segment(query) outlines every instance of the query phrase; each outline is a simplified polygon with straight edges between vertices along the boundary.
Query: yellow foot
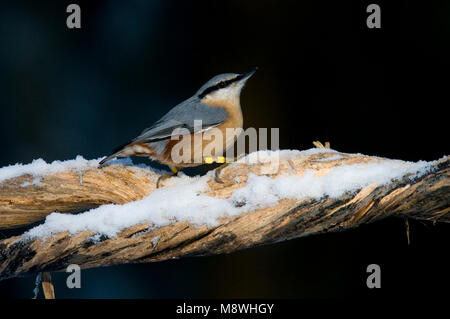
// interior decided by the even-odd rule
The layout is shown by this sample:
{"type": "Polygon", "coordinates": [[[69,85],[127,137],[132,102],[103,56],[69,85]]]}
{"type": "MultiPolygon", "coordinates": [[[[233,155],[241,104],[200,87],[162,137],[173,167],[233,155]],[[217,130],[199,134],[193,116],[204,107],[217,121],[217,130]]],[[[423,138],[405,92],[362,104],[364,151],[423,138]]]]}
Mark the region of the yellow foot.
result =
{"type": "Polygon", "coordinates": [[[205,157],[204,160],[205,164],[211,164],[215,162],[218,163],[225,163],[226,159],[226,158],[222,156],[219,156],[215,158],[211,157],[205,157]]]}
{"type": "Polygon", "coordinates": [[[317,148],[330,148],[330,142],[325,142],[325,145],[324,145],[319,141],[313,141],[313,145],[317,148]]]}
{"type": "Polygon", "coordinates": [[[177,168],[173,167],[171,168],[172,174],[162,174],[158,179],[156,184],[156,188],[159,188],[162,181],[164,181],[164,180],[172,177],[177,176],[177,175],[179,171],[177,168]]]}

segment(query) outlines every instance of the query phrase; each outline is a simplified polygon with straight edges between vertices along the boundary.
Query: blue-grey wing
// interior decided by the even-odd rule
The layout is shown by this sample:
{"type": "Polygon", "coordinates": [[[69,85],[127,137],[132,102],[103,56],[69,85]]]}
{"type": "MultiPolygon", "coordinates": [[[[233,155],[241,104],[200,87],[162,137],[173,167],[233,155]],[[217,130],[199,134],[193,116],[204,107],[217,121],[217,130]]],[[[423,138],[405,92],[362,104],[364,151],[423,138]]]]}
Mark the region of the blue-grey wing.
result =
{"type": "Polygon", "coordinates": [[[194,96],[176,106],[152,126],[144,130],[138,137],[133,140],[133,143],[144,143],[170,139],[175,129],[186,129],[193,134],[194,129],[199,129],[194,125],[194,121],[201,121],[201,130],[205,130],[223,123],[227,119],[228,115],[224,108],[207,106],[209,105],[202,103],[200,99],[194,96]]]}

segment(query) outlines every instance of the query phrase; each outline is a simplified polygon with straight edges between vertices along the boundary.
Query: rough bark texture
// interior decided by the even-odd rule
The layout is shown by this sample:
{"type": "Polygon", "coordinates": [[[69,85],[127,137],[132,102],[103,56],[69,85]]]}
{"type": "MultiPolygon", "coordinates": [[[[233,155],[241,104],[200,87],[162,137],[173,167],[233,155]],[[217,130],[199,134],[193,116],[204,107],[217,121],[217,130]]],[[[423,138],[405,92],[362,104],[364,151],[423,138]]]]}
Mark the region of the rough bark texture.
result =
{"type": "Polygon", "coordinates": [[[26,225],[40,220],[52,212],[56,211],[63,212],[76,212],[109,203],[117,203],[121,204],[142,198],[155,188],[155,182],[158,176],[151,171],[135,167],[125,166],[111,166],[100,169],[92,169],[81,172],[75,170],[42,177],[40,185],[20,186],[24,183],[33,181],[32,175],[23,175],[0,183],[0,229],[26,225]]]}
{"type": "MultiPolygon", "coordinates": [[[[101,238],[99,243],[92,240],[93,233],[84,232],[71,236],[67,233],[60,233],[44,241],[39,239],[24,242],[19,235],[0,241],[0,279],[34,272],[63,270],[70,264],[77,264],[85,268],[137,262],[152,262],[181,257],[226,253],[257,245],[266,244],[319,233],[345,230],[389,216],[399,216],[439,222],[449,222],[449,164],[450,158],[446,157],[435,164],[435,169],[427,175],[411,180],[408,176],[386,185],[370,185],[354,193],[347,193],[339,198],[326,198],[300,201],[292,199],[281,200],[277,205],[219,220],[219,225],[212,227],[191,225],[186,222],[175,222],[164,227],[152,228],[151,224],[136,225],[124,230],[115,238],[101,238]]],[[[41,186],[19,187],[24,181],[31,180],[31,176],[23,176],[5,181],[0,186],[0,223],[3,227],[31,223],[54,211],[71,212],[107,203],[121,203],[142,198],[154,189],[158,175],[137,167],[110,166],[100,170],[96,169],[84,171],[82,184],[78,172],[69,172],[43,177],[41,186]]],[[[308,169],[315,170],[315,175],[323,175],[337,165],[376,162],[384,159],[375,157],[357,156],[339,153],[343,158],[333,160],[334,151],[280,161],[280,169],[272,177],[280,175],[301,175],[308,169]]],[[[211,178],[209,195],[225,198],[230,196],[234,190],[244,186],[249,173],[262,174],[268,164],[249,165],[242,163],[234,163],[221,172],[222,185],[211,178]]]]}

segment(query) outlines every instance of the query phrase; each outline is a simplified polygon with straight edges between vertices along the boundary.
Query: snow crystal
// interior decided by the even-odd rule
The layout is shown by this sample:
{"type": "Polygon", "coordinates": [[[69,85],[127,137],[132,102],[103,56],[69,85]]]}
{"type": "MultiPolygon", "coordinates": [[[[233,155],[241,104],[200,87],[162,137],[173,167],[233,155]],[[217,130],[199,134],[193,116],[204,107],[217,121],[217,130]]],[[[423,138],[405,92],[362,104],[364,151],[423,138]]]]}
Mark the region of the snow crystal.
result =
{"type": "MultiPolygon", "coordinates": [[[[396,160],[381,159],[377,162],[354,164],[350,165],[344,164],[331,169],[327,174],[320,176],[315,176],[315,170],[308,170],[301,176],[280,176],[276,178],[265,176],[258,176],[250,174],[245,187],[235,190],[229,198],[222,199],[204,194],[209,189],[207,182],[212,176],[211,172],[201,177],[189,177],[183,174],[179,177],[168,179],[166,187],[155,190],[143,199],[121,205],[117,204],[104,205],[77,215],[56,213],[49,214],[44,223],[30,230],[22,238],[46,237],[58,232],[68,231],[72,234],[82,231],[89,231],[111,237],[115,237],[122,229],[141,223],[150,223],[157,227],[164,226],[176,221],[187,221],[195,225],[204,225],[213,226],[218,224],[218,218],[252,211],[264,207],[276,205],[280,199],[294,198],[299,200],[310,199],[318,199],[325,196],[332,197],[338,197],[347,192],[352,192],[374,183],[381,185],[409,174],[413,177],[423,174],[432,169],[432,162],[421,161],[416,163],[396,160]]],[[[266,160],[276,156],[283,158],[321,153],[325,149],[313,149],[301,152],[297,151],[268,151],[258,152],[266,160]]]]}
{"type": "Polygon", "coordinates": [[[153,241],[151,241],[153,246],[157,246],[156,245],[159,241],[160,236],[159,238],[159,236],[155,236],[152,240],[153,241]]]}
{"type": "Polygon", "coordinates": [[[32,186],[30,185],[38,186],[42,186],[41,179],[40,177],[33,177],[35,178],[31,181],[33,182],[25,182],[20,185],[21,187],[32,186]]]}

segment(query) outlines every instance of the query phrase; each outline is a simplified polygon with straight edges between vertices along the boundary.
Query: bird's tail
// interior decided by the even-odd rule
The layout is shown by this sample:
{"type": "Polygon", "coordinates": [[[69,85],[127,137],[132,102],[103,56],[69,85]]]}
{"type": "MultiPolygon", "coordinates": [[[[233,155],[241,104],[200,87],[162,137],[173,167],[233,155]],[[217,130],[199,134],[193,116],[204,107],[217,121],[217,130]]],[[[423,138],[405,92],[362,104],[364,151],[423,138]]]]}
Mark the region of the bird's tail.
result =
{"type": "Polygon", "coordinates": [[[120,153],[115,153],[113,154],[109,156],[108,156],[99,162],[99,166],[97,167],[101,168],[109,161],[115,158],[119,157],[120,153]]]}
{"type": "Polygon", "coordinates": [[[98,167],[101,168],[109,161],[118,157],[122,157],[123,156],[119,156],[124,152],[125,147],[129,145],[129,143],[122,145],[115,149],[112,154],[101,160],[98,167]]]}

